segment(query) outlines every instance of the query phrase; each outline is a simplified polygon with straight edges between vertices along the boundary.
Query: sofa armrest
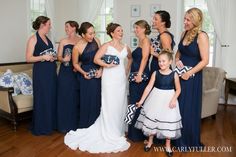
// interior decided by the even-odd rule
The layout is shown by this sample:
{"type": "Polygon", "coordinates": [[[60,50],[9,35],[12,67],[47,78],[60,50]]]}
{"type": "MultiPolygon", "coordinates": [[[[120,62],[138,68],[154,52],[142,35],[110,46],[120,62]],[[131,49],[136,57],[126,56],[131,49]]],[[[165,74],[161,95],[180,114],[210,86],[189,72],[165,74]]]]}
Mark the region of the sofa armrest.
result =
{"type": "Polygon", "coordinates": [[[209,116],[214,115],[217,113],[219,97],[219,90],[215,88],[214,88],[207,90],[203,91],[202,104],[202,109],[201,118],[204,118],[209,116]]]}
{"type": "Polygon", "coordinates": [[[8,87],[10,88],[0,86],[0,110],[4,111],[8,113],[17,113],[17,107],[13,100],[12,95],[13,92],[14,94],[14,88],[12,87],[8,87]]]}
{"type": "Polygon", "coordinates": [[[12,87],[4,87],[0,86],[0,91],[8,91],[12,93],[14,93],[14,88],[12,87]]]}
{"type": "Polygon", "coordinates": [[[220,91],[216,88],[210,88],[212,89],[205,90],[204,89],[203,94],[212,93],[212,92],[216,92],[216,93],[220,91]]]}

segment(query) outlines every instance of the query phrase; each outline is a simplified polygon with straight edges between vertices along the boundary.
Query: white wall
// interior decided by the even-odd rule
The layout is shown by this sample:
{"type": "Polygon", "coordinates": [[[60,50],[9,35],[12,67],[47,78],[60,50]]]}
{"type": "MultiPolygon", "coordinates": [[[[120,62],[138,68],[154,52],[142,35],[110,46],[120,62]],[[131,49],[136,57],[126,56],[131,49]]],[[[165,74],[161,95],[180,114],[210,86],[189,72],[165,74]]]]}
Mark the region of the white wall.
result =
{"type": "Polygon", "coordinates": [[[227,48],[223,48],[222,55],[223,58],[225,58],[223,67],[226,71],[227,73],[227,77],[236,77],[236,66],[235,62],[236,58],[236,30],[235,32],[236,24],[236,8],[235,10],[236,5],[236,1],[232,0],[230,2],[231,4],[229,9],[230,11],[229,17],[224,17],[229,19],[231,19],[226,21],[230,21],[229,27],[228,30],[224,30],[229,32],[226,33],[229,34],[229,47],[227,48]]]}
{"type": "Polygon", "coordinates": [[[28,29],[27,25],[28,21],[27,11],[29,8],[28,3],[29,5],[28,0],[1,0],[0,5],[0,17],[1,21],[0,38],[0,63],[13,62],[18,62],[25,61],[25,51],[26,43],[28,36],[28,29]]]}
{"type": "MultiPolygon", "coordinates": [[[[56,41],[61,41],[59,40],[65,36],[64,25],[65,27],[65,22],[69,20],[73,20],[78,21],[77,12],[77,8],[78,4],[77,0],[56,0],[55,7],[55,24],[54,22],[56,32],[55,32],[56,37],[56,41]]],[[[85,4],[84,4],[85,6],[87,5],[85,4]]]]}
{"type": "MultiPolygon", "coordinates": [[[[169,0],[155,0],[157,1],[149,0],[145,0],[145,2],[142,0],[114,0],[114,22],[116,22],[122,25],[125,32],[124,41],[125,43],[130,44],[130,36],[134,36],[134,33],[130,32],[130,22],[131,20],[135,20],[144,19],[149,22],[152,20],[152,16],[150,14],[150,5],[153,4],[160,4],[162,9],[169,11],[171,16],[172,26],[170,30],[175,36],[176,43],[177,42],[178,42],[182,27],[182,19],[177,21],[177,17],[182,17],[182,13],[182,12],[177,11],[182,9],[182,0],[178,0],[178,4],[177,1],[169,0]],[[137,18],[131,18],[131,14],[130,5],[137,5],[135,4],[141,5],[141,16],[137,18]],[[173,5],[168,5],[171,3],[173,5]]],[[[56,41],[58,41],[65,35],[64,30],[64,22],[68,20],[75,20],[79,21],[79,17],[77,7],[79,5],[84,5],[86,8],[86,3],[80,4],[78,4],[77,0],[67,0],[66,4],[64,0],[57,0],[56,5],[55,3],[56,18],[55,27],[57,31],[56,32],[56,41]],[[61,10],[66,10],[64,11],[61,10]]],[[[155,34],[157,33],[153,34],[151,35],[157,35],[155,34]]]]}
{"type": "MultiPolygon", "coordinates": [[[[25,53],[26,43],[29,36],[28,32],[30,24],[29,23],[29,15],[27,14],[29,9],[29,0],[1,0],[0,4],[0,17],[1,21],[0,38],[0,63],[25,61],[25,53]]],[[[172,1],[174,0],[127,0],[114,0],[115,23],[116,22],[120,23],[123,27],[125,32],[124,41],[125,43],[130,44],[130,36],[134,36],[134,34],[130,32],[130,20],[134,20],[143,19],[150,21],[151,20],[150,11],[150,4],[160,4],[162,9],[170,12],[172,24],[170,31],[175,35],[175,40],[178,45],[180,34],[182,31],[183,16],[182,13],[182,0],[172,1]],[[139,3],[141,6],[141,16],[138,18],[131,18],[130,5],[134,5],[139,3]]],[[[86,6],[86,0],[84,4],[78,4],[77,0],[56,0],[55,9],[55,22],[52,24],[55,25],[56,35],[56,41],[59,41],[65,35],[64,30],[64,22],[68,20],[78,20],[77,13],[78,12],[77,7],[78,5],[82,5],[86,6]]],[[[236,72],[235,63],[236,53],[235,54],[236,47],[236,32],[234,31],[236,27],[236,22],[235,18],[236,14],[235,5],[232,5],[230,9],[232,12],[231,17],[225,17],[232,19],[232,23],[229,28],[232,32],[230,47],[226,52],[223,52],[225,64],[223,68],[227,71],[227,77],[236,77],[236,72]]],[[[177,48],[177,44],[175,48],[177,48]]]]}

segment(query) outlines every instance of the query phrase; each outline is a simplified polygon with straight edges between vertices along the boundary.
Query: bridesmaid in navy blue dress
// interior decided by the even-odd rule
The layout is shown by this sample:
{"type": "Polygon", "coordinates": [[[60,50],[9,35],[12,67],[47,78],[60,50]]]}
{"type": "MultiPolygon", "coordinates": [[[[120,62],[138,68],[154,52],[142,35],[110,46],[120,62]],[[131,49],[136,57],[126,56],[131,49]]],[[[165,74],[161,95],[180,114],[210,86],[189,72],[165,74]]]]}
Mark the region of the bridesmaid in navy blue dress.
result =
{"type": "Polygon", "coordinates": [[[201,116],[202,98],[202,69],[208,64],[209,52],[209,40],[207,34],[201,30],[202,23],[203,19],[202,11],[196,8],[192,8],[186,12],[185,16],[184,21],[185,32],[182,34],[182,38],[179,44],[178,50],[176,54],[176,65],[179,67],[185,66],[189,66],[193,67],[193,68],[181,76],[180,82],[181,84],[181,93],[179,97],[180,111],[181,114],[183,127],[181,131],[182,137],[176,141],[176,145],[185,149],[183,150],[188,152],[188,148],[193,147],[196,149],[203,146],[201,142],[200,135],[201,116]],[[195,77],[191,77],[194,73],[195,77]]]}
{"type": "Polygon", "coordinates": [[[159,33],[158,35],[152,44],[152,48],[150,52],[153,57],[152,58],[150,66],[150,70],[151,74],[155,71],[159,70],[160,69],[158,63],[158,54],[160,53],[161,49],[164,49],[173,50],[174,46],[175,46],[174,37],[168,30],[171,26],[170,15],[167,11],[161,10],[158,11],[154,13],[156,14],[153,17],[153,28],[157,30],[159,33]]]}
{"type": "Polygon", "coordinates": [[[97,53],[99,46],[100,48],[100,43],[98,39],[95,36],[94,28],[92,24],[88,22],[85,22],[81,24],[79,31],[79,33],[82,37],[81,39],[74,48],[73,51],[73,57],[72,55],[73,63],[74,67],[79,73],[77,77],[79,80],[80,95],[80,99],[79,104],[80,104],[79,119],[79,128],[87,128],[95,122],[100,113],[101,101],[101,79],[102,69],[97,65],[93,62],[95,54],[97,53]],[[91,73],[89,72],[92,71],[91,73]]]}
{"type": "Polygon", "coordinates": [[[57,79],[56,70],[55,53],[53,53],[53,46],[52,42],[48,39],[46,35],[49,31],[51,27],[51,23],[49,18],[44,16],[39,16],[33,23],[33,29],[37,30],[36,34],[30,37],[27,44],[26,57],[27,62],[34,62],[33,69],[33,115],[32,126],[31,130],[34,135],[46,135],[52,133],[55,128],[56,130],[56,85],[57,79]]]}
{"type": "MultiPolygon", "coordinates": [[[[148,66],[148,61],[150,50],[150,42],[147,36],[148,35],[150,34],[150,27],[146,21],[142,20],[139,21],[138,21],[134,24],[135,28],[134,29],[135,33],[139,40],[139,45],[132,53],[133,63],[132,61],[131,68],[131,72],[138,72],[138,74],[135,78],[135,81],[129,83],[129,103],[132,104],[136,104],[140,99],[142,95],[144,90],[148,83],[148,81],[142,81],[142,79],[141,75],[145,73],[148,77],[150,74],[148,66]]],[[[143,134],[142,130],[140,130],[134,127],[135,124],[138,117],[140,113],[140,108],[138,108],[131,123],[128,127],[128,138],[133,141],[142,141],[146,138],[143,134]]]]}
{"type": "Polygon", "coordinates": [[[78,87],[79,86],[76,77],[76,73],[72,70],[74,70],[71,57],[72,57],[72,50],[74,46],[80,39],[81,38],[77,35],[79,24],[75,21],[67,21],[65,24],[65,29],[67,36],[67,37],[61,40],[58,49],[58,59],[61,63],[59,72],[58,76],[57,93],[57,127],[58,131],[65,133],[71,130],[76,130],[78,127],[79,106],[78,99],[79,98],[78,87]]]}

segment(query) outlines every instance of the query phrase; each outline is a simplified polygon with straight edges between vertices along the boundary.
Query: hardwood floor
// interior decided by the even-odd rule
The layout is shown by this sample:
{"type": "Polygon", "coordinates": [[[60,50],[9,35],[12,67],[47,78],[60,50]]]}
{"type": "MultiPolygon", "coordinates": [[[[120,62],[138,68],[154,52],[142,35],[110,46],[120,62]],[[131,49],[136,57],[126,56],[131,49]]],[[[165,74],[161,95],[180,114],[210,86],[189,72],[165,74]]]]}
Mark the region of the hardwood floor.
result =
{"type": "MultiPolygon", "coordinates": [[[[86,152],[82,152],[78,150],[74,151],[65,146],[63,142],[64,134],[56,132],[51,135],[47,136],[33,136],[28,130],[29,121],[21,122],[16,133],[12,131],[9,122],[4,120],[5,119],[0,119],[0,157],[125,157],[134,157],[138,156],[147,157],[151,157],[156,156],[161,157],[165,157],[165,153],[159,150],[156,150],[160,148],[156,144],[154,149],[149,152],[143,152],[143,143],[139,142],[135,143],[131,142],[131,147],[127,151],[119,153],[103,154],[91,154],[86,152]]],[[[215,120],[210,117],[202,120],[202,131],[201,135],[202,141],[207,147],[206,147],[210,152],[190,152],[184,153],[178,152],[174,152],[174,157],[236,157],[236,117],[235,119],[236,111],[236,106],[228,106],[226,112],[221,104],[215,120]],[[217,149],[221,151],[231,151],[229,152],[211,152],[217,149]]]]}

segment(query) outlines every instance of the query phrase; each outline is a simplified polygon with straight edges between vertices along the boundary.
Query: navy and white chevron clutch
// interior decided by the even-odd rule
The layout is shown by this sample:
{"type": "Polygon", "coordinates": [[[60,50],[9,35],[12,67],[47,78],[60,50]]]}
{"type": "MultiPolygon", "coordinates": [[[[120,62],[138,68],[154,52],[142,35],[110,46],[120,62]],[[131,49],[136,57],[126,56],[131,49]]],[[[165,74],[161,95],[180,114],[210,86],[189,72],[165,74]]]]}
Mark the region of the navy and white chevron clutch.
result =
{"type": "Polygon", "coordinates": [[[102,58],[102,59],[105,63],[110,64],[113,62],[115,65],[119,65],[120,61],[118,57],[114,55],[104,55],[102,58]]]}
{"type": "Polygon", "coordinates": [[[131,123],[133,119],[137,108],[136,104],[129,104],[127,107],[126,115],[124,120],[127,124],[131,124],[131,123]]]}
{"type": "MultiPolygon", "coordinates": [[[[180,77],[185,73],[193,68],[190,66],[185,66],[181,68],[176,67],[174,70],[179,76],[180,77]]],[[[194,74],[190,77],[194,77],[195,74],[194,74]]]]}

